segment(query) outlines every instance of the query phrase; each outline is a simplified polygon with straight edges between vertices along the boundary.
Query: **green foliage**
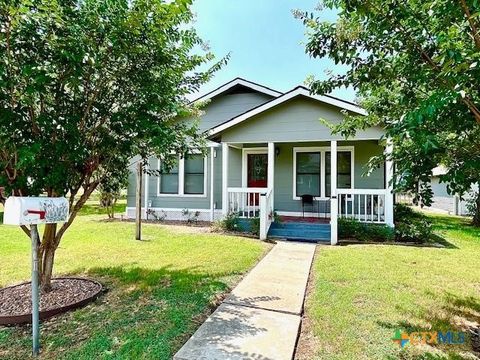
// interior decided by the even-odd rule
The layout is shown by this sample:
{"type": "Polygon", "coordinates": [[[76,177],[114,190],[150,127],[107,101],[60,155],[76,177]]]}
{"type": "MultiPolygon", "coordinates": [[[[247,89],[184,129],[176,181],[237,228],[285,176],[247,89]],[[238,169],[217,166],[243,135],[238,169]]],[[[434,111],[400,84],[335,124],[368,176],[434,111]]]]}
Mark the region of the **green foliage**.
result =
{"type": "Polygon", "coordinates": [[[188,25],[192,17],[189,0],[165,2],[158,0],[61,2],[44,0],[33,2],[26,0],[17,2],[15,6],[2,5],[0,9],[0,154],[0,184],[4,185],[6,194],[35,195],[45,193],[52,196],[75,195],[80,187],[87,196],[103,181],[117,177],[120,169],[127,169],[133,155],[140,155],[143,159],[151,155],[161,156],[172,151],[183,152],[188,145],[202,145],[202,140],[196,133],[196,126],[176,121],[175,117],[195,113],[186,96],[196,90],[223,64],[223,60],[204,72],[196,72],[197,68],[212,60],[213,54],[194,55],[192,51],[205,44],[188,25]]]}
{"type": "Polygon", "coordinates": [[[373,241],[378,242],[393,241],[395,237],[395,233],[393,229],[387,225],[375,224],[362,223],[355,219],[341,218],[338,221],[338,235],[340,239],[346,239],[353,238],[362,241],[373,241]]]}
{"type": "MultiPolygon", "coordinates": [[[[338,17],[334,23],[323,21],[312,14],[296,11],[297,15],[309,29],[309,38],[306,48],[307,53],[316,58],[328,57],[338,64],[344,65],[345,73],[333,74],[325,81],[312,80],[310,85],[314,93],[323,94],[343,86],[352,86],[357,89],[360,103],[368,112],[368,116],[356,116],[348,113],[344,122],[332,128],[335,132],[350,138],[359,130],[378,125],[385,127],[387,137],[392,140],[396,172],[392,183],[397,192],[410,192],[415,195],[414,200],[429,206],[433,195],[429,181],[433,168],[441,164],[446,166],[449,172],[440,179],[448,184],[449,193],[465,194],[472,185],[480,181],[480,38],[478,19],[480,15],[480,1],[424,0],[403,1],[393,0],[354,1],[346,0],[322,0],[323,5],[328,8],[339,9],[338,17]]],[[[386,160],[384,155],[373,158],[370,163],[371,168],[379,167],[386,160]]]]}
{"type": "Polygon", "coordinates": [[[220,230],[233,232],[234,231],[239,231],[239,218],[238,214],[234,212],[229,212],[223,219],[216,222],[215,227],[219,228],[220,230]]]}
{"type": "Polygon", "coordinates": [[[258,236],[259,236],[260,232],[260,219],[259,217],[255,217],[255,218],[250,219],[250,231],[253,235],[258,236]]]}
{"type": "MultiPolygon", "coordinates": [[[[191,0],[127,0],[111,1],[89,0],[82,1],[21,0],[14,2],[2,2],[0,8],[0,183],[5,189],[5,194],[0,196],[0,203],[9,195],[31,196],[41,194],[70,197],[70,219],[60,227],[48,226],[42,240],[43,255],[52,257],[63,235],[93,191],[101,184],[119,182],[136,155],[145,163],[149,156],[161,157],[171,152],[184,153],[188,147],[202,147],[204,140],[197,133],[196,123],[178,121],[179,117],[199,114],[196,105],[190,103],[187,96],[196,91],[224,64],[224,59],[202,72],[199,68],[205,68],[214,56],[201,50],[205,45],[190,26],[192,15],[190,10],[191,0]]],[[[51,269],[41,269],[42,283],[46,282],[51,269]]]]}
{"type": "Polygon", "coordinates": [[[431,238],[433,230],[431,220],[426,216],[403,204],[396,204],[394,209],[395,231],[396,240],[406,242],[416,242],[421,243],[428,242],[431,238]]]}

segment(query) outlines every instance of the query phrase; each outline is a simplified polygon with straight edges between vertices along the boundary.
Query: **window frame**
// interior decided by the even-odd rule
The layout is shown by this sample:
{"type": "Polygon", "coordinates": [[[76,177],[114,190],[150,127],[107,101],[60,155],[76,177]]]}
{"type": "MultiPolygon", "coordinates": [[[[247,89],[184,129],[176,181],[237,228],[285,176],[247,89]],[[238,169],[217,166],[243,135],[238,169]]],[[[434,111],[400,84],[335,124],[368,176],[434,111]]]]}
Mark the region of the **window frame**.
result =
{"type": "MultiPolygon", "coordinates": [[[[184,189],[185,171],[185,157],[181,157],[177,154],[173,153],[170,155],[175,155],[179,157],[178,168],[178,189],[177,193],[161,193],[161,175],[157,176],[157,197],[178,197],[199,198],[203,198],[207,197],[208,163],[208,159],[207,155],[203,156],[204,171],[204,175],[203,194],[186,194],[184,189]]],[[[190,150],[187,154],[201,154],[201,152],[197,150],[190,150]]],[[[157,169],[160,170],[161,168],[161,159],[157,159],[157,169]]]]}
{"type": "MultiPolygon", "coordinates": [[[[326,171],[326,153],[331,151],[331,147],[327,146],[321,147],[294,147],[293,150],[293,195],[293,200],[301,200],[301,199],[296,192],[297,170],[297,153],[305,152],[309,153],[313,152],[320,153],[320,177],[321,181],[320,186],[321,193],[320,197],[314,197],[315,200],[328,200],[331,198],[326,196],[326,183],[325,179],[326,171]]],[[[351,162],[351,189],[354,189],[354,166],[355,162],[354,151],[354,146],[337,146],[337,152],[350,152],[352,161],[351,162]]],[[[338,175],[338,168],[337,170],[337,177],[338,175]]]]}

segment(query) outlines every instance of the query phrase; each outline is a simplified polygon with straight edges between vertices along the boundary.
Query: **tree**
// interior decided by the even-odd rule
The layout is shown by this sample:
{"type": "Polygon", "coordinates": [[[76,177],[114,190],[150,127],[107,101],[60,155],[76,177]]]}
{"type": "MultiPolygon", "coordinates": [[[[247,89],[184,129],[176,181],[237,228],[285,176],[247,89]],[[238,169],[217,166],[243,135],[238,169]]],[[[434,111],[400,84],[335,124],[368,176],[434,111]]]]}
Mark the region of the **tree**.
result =
{"type": "Polygon", "coordinates": [[[196,112],[186,99],[186,95],[195,91],[221,67],[226,59],[221,60],[202,72],[195,70],[200,66],[206,66],[213,58],[193,29],[188,25],[193,16],[189,9],[192,0],[163,1],[159,0],[120,0],[112,1],[88,0],[24,0],[8,1],[2,0],[0,7],[0,184],[6,188],[0,200],[3,204],[7,195],[27,196],[42,194],[55,197],[68,196],[71,214],[64,225],[46,225],[41,240],[39,253],[42,290],[46,291],[50,289],[55,252],[63,236],[90,195],[104,179],[115,178],[119,169],[126,169],[133,156],[138,155],[143,159],[176,151],[184,152],[188,146],[201,145],[202,141],[197,135],[196,126],[178,122],[175,117],[196,112]]]}
{"type": "Polygon", "coordinates": [[[118,169],[115,176],[110,177],[106,178],[100,183],[98,187],[100,198],[99,200],[101,207],[105,208],[109,219],[113,219],[115,215],[115,207],[117,202],[121,195],[121,191],[125,189],[128,185],[128,169],[118,169]]]}
{"type": "MultiPolygon", "coordinates": [[[[334,132],[342,134],[346,137],[354,135],[357,130],[376,125],[384,126],[394,146],[391,158],[395,161],[396,171],[393,181],[395,192],[410,191],[421,204],[430,205],[432,200],[432,191],[429,183],[433,168],[441,164],[446,166],[449,172],[440,179],[447,184],[448,192],[462,195],[469,191],[472,184],[480,182],[480,21],[480,2],[464,0],[414,0],[410,1],[392,0],[324,0],[323,5],[332,9],[339,9],[337,21],[331,23],[324,21],[312,14],[296,11],[295,15],[302,20],[310,31],[306,50],[312,57],[320,58],[328,55],[337,64],[344,64],[346,71],[329,76],[325,81],[313,79],[310,85],[314,93],[328,93],[337,87],[352,86],[357,89],[360,103],[368,112],[367,116],[349,116],[339,125],[332,128],[334,132]]],[[[480,196],[473,222],[480,227],[480,196]]],[[[385,160],[385,155],[371,159],[370,166],[375,167],[385,160]]]]}

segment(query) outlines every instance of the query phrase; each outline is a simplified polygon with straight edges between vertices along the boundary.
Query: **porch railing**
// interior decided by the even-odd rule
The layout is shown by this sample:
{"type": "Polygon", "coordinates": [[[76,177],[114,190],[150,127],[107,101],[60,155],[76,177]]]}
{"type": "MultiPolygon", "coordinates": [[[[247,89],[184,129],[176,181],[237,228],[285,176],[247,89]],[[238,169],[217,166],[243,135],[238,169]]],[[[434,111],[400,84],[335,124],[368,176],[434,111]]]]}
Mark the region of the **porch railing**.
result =
{"type": "Polygon", "coordinates": [[[260,195],[267,192],[267,188],[249,188],[233,187],[228,189],[228,212],[237,214],[241,218],[254,218],[260,216],[260,195]]]}
{"type": "Polygon", "coordinates": [[[362,222],[379,223],[386,223],[386,217],[385,196],[387,190],[383,189],[337,189],[338,205],[338,217],[355,219],[362,222]]]}
{"type": "Polygon", "coordinates": [[[260,240],[265,240],[267,237],[268,231],[273,221],[274,214],[273,213],[273,189],[269,188],[267,192],[260,195],[260,225],[259,234],[260,240]]]}
{"type": "Polygon", "coordinates": [[[234,213],[241,218],[259,218],[260,222],[259,237],[263,240],[265,239],[273,219],[273,190],[268,188],[232,188],[228,188],[228,213],[234,213]]]}

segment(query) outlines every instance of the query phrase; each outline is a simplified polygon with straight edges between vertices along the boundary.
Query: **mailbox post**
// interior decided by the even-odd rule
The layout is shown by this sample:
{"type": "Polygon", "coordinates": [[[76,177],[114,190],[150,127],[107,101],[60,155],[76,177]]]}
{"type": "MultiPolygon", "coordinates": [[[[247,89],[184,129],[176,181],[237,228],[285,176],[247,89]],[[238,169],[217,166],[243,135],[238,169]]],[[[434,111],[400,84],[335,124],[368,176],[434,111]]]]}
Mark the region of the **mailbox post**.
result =
{"type": "Polygon", "coordinates": [[[38,247],[39,237],[37,226],[39,224],[48,224],[66,222],[68,218],[69,210],[69,205],[67,199],[63,198],[31,197],[10,197],[5,201],[4,216],[4,224],[17,226],[26,225],[30,225],[30,232],[32,248],[32,269],[31,273],[32,313],[32,351],[34,356],[38,355],[40,350],[39,307],[40,296],[39,291],[38,247]]]}

